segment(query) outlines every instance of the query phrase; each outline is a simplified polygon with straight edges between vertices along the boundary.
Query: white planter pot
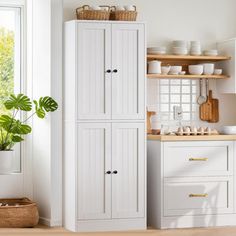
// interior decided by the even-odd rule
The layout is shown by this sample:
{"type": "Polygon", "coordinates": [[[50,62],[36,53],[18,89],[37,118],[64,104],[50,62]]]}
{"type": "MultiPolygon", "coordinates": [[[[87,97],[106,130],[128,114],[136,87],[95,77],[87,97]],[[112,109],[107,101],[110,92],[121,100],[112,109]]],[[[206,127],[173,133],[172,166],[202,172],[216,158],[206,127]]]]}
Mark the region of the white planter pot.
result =
{"type": "Polygon", "coordinates": [[[0,151],[0,174],[9,174],[13,172],[13,165],[14,151],[10,150],[12,151],[0,151]]]}

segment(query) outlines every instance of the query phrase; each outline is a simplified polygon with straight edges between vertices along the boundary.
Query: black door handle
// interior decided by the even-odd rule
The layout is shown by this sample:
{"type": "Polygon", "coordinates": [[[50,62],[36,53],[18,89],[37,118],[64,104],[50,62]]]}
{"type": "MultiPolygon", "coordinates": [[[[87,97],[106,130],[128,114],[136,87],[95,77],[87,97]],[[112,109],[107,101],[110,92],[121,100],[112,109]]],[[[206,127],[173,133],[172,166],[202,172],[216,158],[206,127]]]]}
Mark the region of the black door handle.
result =
{"type": "Polygon", "coordinates": [[[112,172],[114,173],[112,174],[118,174],[118,171],[116,170],[112,172]]]}
{"type": "Polygon", "coordinates": [[[111,73],[111,70],[109,69],[105,72],[110,73],[111,73]]]}
{"type": "Polygon", "coordinates": [[[115,69],[114,68],[113,73],[117,73],[118,71],[119,70],[115,69]]]}
{"type": "Polygon", "coordinates": [[[111,174],[111,171],[107,171],[106,174],[111,174]]]}

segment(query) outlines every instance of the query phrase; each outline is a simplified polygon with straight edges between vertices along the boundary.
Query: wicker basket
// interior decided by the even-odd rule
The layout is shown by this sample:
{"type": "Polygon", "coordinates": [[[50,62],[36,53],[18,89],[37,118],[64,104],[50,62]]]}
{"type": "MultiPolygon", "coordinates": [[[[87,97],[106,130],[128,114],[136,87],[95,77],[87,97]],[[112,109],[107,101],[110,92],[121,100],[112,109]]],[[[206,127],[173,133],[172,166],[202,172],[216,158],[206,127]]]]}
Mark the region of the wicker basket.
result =
{"type": "Polygon", "coordinates": [[[77,19],[82,20],[109,20],[110,14],[110,7],[108,6],[102,6],[100,7],[107,8],[106,10],[92,10],[88,5],[84,5],[84,6],[77,8],[76,11],[77,19]]]}
{"type": "Polygon", "coordinates": [[[128,11],[116,10],[116,7],[112,7],[111,10],[110,16],[110,20],[121,21],[136,21],[137,17],[137,13],[138,14],[136,10],[136,6],[134,6],[135,11],[128,11]]]}
{"type": "Polygon", "coordinates": [[[33,227],[37,225],[39,220],[39,216],[37,207],[36,203],[33,202],[26,198],[23,198],[19,199],[0,199],[0,228],[20,228],[33,227]],[[9,206],[3,206],[7,204],[9,206]]]}

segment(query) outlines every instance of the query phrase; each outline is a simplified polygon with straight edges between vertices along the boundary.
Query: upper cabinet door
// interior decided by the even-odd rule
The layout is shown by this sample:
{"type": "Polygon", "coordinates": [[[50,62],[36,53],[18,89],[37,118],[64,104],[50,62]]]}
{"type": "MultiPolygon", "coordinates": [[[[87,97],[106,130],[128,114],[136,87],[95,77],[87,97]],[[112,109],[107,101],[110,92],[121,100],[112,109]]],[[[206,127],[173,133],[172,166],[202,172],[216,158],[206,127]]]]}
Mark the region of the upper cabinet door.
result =
{"type": "Polygon", "coordinates": [[[145,216],[145,167],[146,163],[145,158],[145,124],[141,123],[116,123],[112,125],[112,194],[112,218],[137,218],[145,216]]]}
{"type": "Polygon", "coordinates": [[[112,27],[112,71],[113,69],[112,78],[112,119],[145,119],[145,75],[146,71],[145,54],[145,31],[144,24],[113,24],[112,27]]]}
{"type": "Polygon", "coordinates": [[[77,63],[77,73],[78,77],[77,80],[78,92],[77,99],[78,103],[77,108],[77,115],[78,119],[111,119],[111,73],[106,72],[111,68],[111,24],[93,23],[78,23],[77,48],[78,52],[77,63]]]}
{"type": "Polygon", "coordinates": [[[78,168],[77,177],[78,183],[77,187],[78,195],[78,220],[103,219],[111,219],[111,174],[108,174],[107,171],[111,171],[111,124],[107,123],[84,123],[78,125],[78,148],[77,146],[78,153],[77,170],[78,168]]]}

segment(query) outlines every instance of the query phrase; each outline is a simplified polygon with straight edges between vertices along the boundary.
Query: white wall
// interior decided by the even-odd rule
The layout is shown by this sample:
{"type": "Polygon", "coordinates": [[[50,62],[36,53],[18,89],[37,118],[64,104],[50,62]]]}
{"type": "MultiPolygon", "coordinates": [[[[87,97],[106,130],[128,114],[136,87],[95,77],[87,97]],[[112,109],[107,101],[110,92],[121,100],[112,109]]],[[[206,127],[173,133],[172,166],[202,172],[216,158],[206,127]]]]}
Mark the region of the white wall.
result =
{"type": "Polygon", "coordinates": [[[30,68],[28,74],[31,88],[32,98],[37,99],[42,96],[51,96],[59,103],[59,108],[55,113],[47,115],[47,119],[41,120],[36,117],[33,119],[32,148],[32,175],[33,189],[32,194],[34,201],[38,203],[41,221],[47,225],[54,226],[62,224],[62,168],[61,164],[62,160],[62,14],[62,1],[58,0],[28,0],[28,27],[32,27],[28,29],[28,65],[30,68]]]}
{"type": "MultiPolygon", "coordinates": [[[[76,8],[85,4],[90,5],[123,5],[132,4],[136,5],[139,13],[138,20],[145,21],[147,22],[147,40],[148,46],[154,46],[159,44],[168,45],[174,39],[199,40],[202,42],[203,48],[215,48],[216,42],[236,36],[236,26],[235,28],[236,16],[235,12],[236,6],[236,0],[145,0],[121,0],[117,1],[113,0],[64,0],[64,20],[70,20],[75,19],[75,10],[76,8]]],[[[236,124],[236,110],[234,107],[236,103],[236,95],[220,95],[216,93],[215,95],[220,99],[221,122],[218,127],[222,124],[236,124]]],[[[216,91],[214,81],[211,81],[211,87],[216,91]]],[[[148,88],[148,96],[151,96],[151,92],[148,88]]],[[[155,90],[151,90],[155,93],[155,90]]]]}

